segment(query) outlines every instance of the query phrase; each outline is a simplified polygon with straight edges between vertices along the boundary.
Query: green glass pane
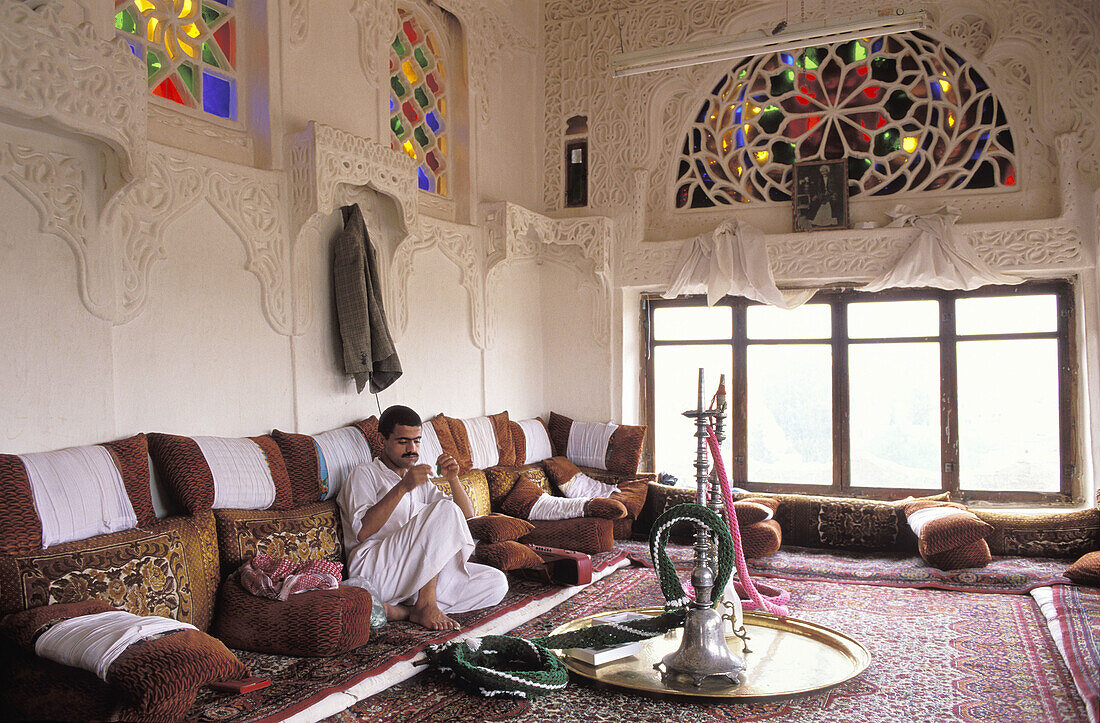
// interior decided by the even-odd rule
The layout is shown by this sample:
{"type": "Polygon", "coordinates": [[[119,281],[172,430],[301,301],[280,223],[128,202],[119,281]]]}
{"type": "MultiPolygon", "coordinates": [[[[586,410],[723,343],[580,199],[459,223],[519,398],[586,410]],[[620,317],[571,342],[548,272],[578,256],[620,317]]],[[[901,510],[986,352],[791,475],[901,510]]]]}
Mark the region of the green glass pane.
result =
{"type": "Polygon", "coordinates": [[[429,65],[429,61],[425,55],[422,48],[417,48],[414,53],[414,56],[418,64],[423,68],[427,68],[429,65]]]}
{"type": "Polygon", "coordinates": [[[395,37],[391,47],[392,47],[399,57],[404,57],[408,52],[406,48],[402,42],[399,35],[395,37]]]}
{"type": "Polygon", "coordinates": [[[422,108],[429,108],[430,100],[422,87],[416,89],[414,95],[417,101],[422,108]]]}
{"type": "Polygon", "coordinates": [[[222,13],[216,9],[208,5],[204,4],[202,8],[202,16],[203,20],[207,26],[211,25],[221,17],[222,13]]]}
{"type": "Polygon", "coordinates": [[[404,130],[403,125],[399,117],[395,115],[391,117],[390,125],[393,132],[399,139],[404,135],[404,130]]]}
{"type": "Polygon", "coordinates": [[[884,156],[900,149],[900,139],[897,130],[887,130],[876,135],[874,139],[874,154],[880,156],[884,156]]]}
{"type": "Polygon", "coordinates": [[[204,42],[202,45],[202,57],[204,62],[216,68],[220,68],[221,66],[209,42],[204,42]]]}
{"type": "Polygon", "coordinates": [[[771,77],[770,82],[770,93],[773,97],[785,94],[793,90],[795,75],[793,71],[786,70],[771,77]]]}
{"type": "Polygon", "coordinates": [[[193,96],[198,97],[195,88],[195,71],[194,66],[188,63],[182,63],[178,68],[178,72],[193,96]]]}
{"type": "Polygon", "coordinates": [[[816,47],[810,47],[805,49],[798,59],[797,64],[802,68],[806,70],[815,70],[820,66],[821,60],[825,53],[824,49],[816,47]]]}
{"type": "Polygon", "coordinates": [[[391,77],[391,87],[398,98],[403,97],[406,92],[406,88],[400,81],[399,77],[395,75],[391,77]]]}
{"type": "Polygon", "coordinates": [[[115,19],[115,25],[116,29],[133,34],[137,34],[136,24],[128,9],[125,9],[116,14],[115,19]]]}
{"type": "Polygon", "coordinates": [[[158,55],[152,50],[147,50],[147,77],[151,78],[157,74],[162,68],[162,63],[158,55]]]}
{"type": "Polygon", "coordinates": [[[759,125],[766,133],[773,134],[777,132],[783,119],[783,113],[778,107],[771,105],[765,108],[759,115],[757,121],[759,125]]]}
{"type": "Polygon", "coordinates": [[[419,144],[423,147],[429,146],[431,141],[426,133],[425,133],[423,124],[416,128],[413,134],[419,144]]]}
{"type": "Polygon", "coordinates": [[[777,141],[772,144],[772,157],[775,162],[790,165],[794,163],[796,159],[795,144],[784,141],[777,141]]]}

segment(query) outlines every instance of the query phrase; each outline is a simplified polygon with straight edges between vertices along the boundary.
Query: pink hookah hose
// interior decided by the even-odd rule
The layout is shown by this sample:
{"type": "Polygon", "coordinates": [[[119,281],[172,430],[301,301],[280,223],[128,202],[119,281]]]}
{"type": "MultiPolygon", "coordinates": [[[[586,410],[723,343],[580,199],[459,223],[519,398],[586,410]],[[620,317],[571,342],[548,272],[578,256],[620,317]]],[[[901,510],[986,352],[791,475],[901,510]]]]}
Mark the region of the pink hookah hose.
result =
{"type": "Polygon", "coordinates": [[[724,515],[734,543],[736,568],[740,582],[734,585],[739,588],[743,587],[749,596],[749,600],[742,603],[745,609],[761,609],[780,616],[788,616],[789,612],[786,604],[790,599],[789,592],[779,589],[775,596],[765,596],[760,593],[749,575],[746,559],[744,555],[738,522],[734,511],[731,489],[715,432],[712,426],[708,425],[707,430],[709,446],[720,481],[724,504],[724,515]]]}

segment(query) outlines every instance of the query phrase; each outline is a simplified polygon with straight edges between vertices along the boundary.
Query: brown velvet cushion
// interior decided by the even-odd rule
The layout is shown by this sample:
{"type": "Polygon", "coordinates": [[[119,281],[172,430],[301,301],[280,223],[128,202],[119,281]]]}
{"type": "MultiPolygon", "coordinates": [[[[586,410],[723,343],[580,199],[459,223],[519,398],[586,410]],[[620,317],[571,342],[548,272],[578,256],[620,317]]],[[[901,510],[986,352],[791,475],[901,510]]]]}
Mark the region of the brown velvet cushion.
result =
{"type": "Polygon", "coordinates": [[[544,460],[542,464],[551,483],[560,491],[561,487],[572,480],[575,476],[582,473],[582,469],[567,458],[563,456],[556,456],[544,460]]]}
{"type": "MultiPolygon", "coordinates": [[[[484,470],[471,469],[459,475],[459,479],[471,501],[475,517],[491,513],[491,507],[487,477],[484,470]]],[[[452,494],[451,485],[445,478],[432,478],[431,480],[441,492],[449,496],[452,494]]]]}
{"type": "Polygon", "coordinates": [[[742,543],[742,547],[746,558],[758,558],[771,555],[780,549],[782,538],[782,534],[780,526],[776,519],[760,521],[749,525],[739,527],[742,543]]]}
{"type": "Polygon", "coordinates": [[[235,573],[226,580],[219,596],[218,612],[213,629],[215,635],[233,648],[274,654],[309,657],[337,655],[365,644],[369,640],[372,603],[371,594],[362,588],[344,585],[332,590],[315,590],[291,595],[286,601],[273,600],[249,594],[240,584],[235,573]]]}
{"type": "MultiPolygon", "coordinates": [[[[190,437],[151,432],[148,436],[149,450],[160,479],[173,493],[182,506],[191,513],[212,509],[214,503],[215,491],[213,476],[205,457],[195,440],[190,437]]],[[[247,438],[258,445],[266,461],[275,488],[275,497],[270,509],[287,509],[293,506],[293,495],[286,466],[278,446],[270,434],[247,438]]]]}
{"type": "MultiPolygon", "coordinates": [[[[12,454],[0,454],[0,530],[4,530],[0,542],[0,554],[15,554],[41,550],[43,545],[42,524],[37,511],[26,468],[19,456],[12,454]]],[[[147,439],[143,433],[132,437],[99,445],[108,450],[119,472],[127,495],[134,510],[139,526],[152,524],[156,518],[151,499],[147,439]]]]}
{"type": "Polygon", "coordinates": [[[497,513],[490,514],[471,518],[467,520],[471,534],[474,539],[489,543],[493,543],[517,540],[533,530],[534,526],[526,520],[497,513]]]}
{"type": "Polygon", "coordinates": [[[488,565],[504,571],[535,567],[543,563],[541,557],[526,545],[515,541],[507,540],[496,542],[478,542],[472,557],[473,562],[488,565]]]}
{"type": "Polygon", "coordinates": [[[513,447],[513,464],[520,465],[525,463],[526,451],[526,447],[525,436],[522,429],[518,423],[510,420],[508,423],[508,428],[513,447]]]}
{"type": "Polygon", "coordinates": [[[627,513],[626,509],[621,502],[608,498],[595,497],[590,499],[585,505],[584,512],[586,517],[594,517],[612,520],[623,519],[627,517],[627,513]]]}
{"type": "Polygon", "coordinates": [[[983,538],[972,543],[958,547],[949,549],[937,554],[922,555],[926,563],[933,567],[944,570],[984,567],[990,563],[992,559],[988,545],[983,538]]]}
{"type": "Polygon", "coordinates": [[[519,541],[525,544],[557,547],[592,554],[611,550],[614,544],[613,529],[613,520],[586,517],[561,520],[544,520],[534,521],[535,529],[519,541]]]}
{"type": "Polygon", "coordinates": [[[918,543],[918,550],[921,556],[928,564],[941,569],[955,569],[985,566],[991,559],[989,546],[984,540],[993,530],[992,526],[982,521],[964,506],[956,503],[925,500],[914,500],[902,503],[901,508],[908,517],[921,510],[933,508],[954,508],[957,513],[928,521],[921,527],[918,543]]]}
{"type": "MultiPolygon", "coordinates": [[[[318,444],[312,435],[283,432],[275,428],[271,434],[281,453],[288,473],[293,499],[292,507],[311,504],[323,499],[335,497],[336,491],[329,489],[330,480],[333,476],[336,460],[328,460],[325,468],[326,476],[322,478],[318,444]]],[[[366,447],[359,450],[344,462],[348,465],[371,461],[367,449],[372,457],[377,456],[372,445],[360,424],[351,425],[364,437],[366,447]]],[[[375,420],[375,435],[377,435],[377,425],[375,420]]],[[[350,468],[345,473],[350,474],[350,468]]]]}
{"type": "Polygon", "coordinates": [[[176,619],[206,630],[212,616],[218,576],[218,553],[213,514],[208,511],[193,517],[180,516],[163,519],[143,530],[138,528],[54,546],[48,549],[19,555],[0,555],[0,615],[37,606],[97,599],[138,615],[159,615],[176,619]]]}
{"type": "Polygon", "coordinates": [[[645,504],[649,486],[646,479],[628,479],[617,482],[618,491],[611,494],[610,498],[623,504],[631,518],[637,519],[645,504]]]}
{"type": "Polygon", "coordinates": [[[378,418],[373,415],[363,420],[353,422],[353,426],[357,427],[364,435],[366,438],[372,454],[376,458],[382,454],[384,440],[378,430],[378,418]]]}
{"type": "Polygon", "coordinates": [[[778,501],[773,498],[747,498],[735,501],[733,505],[738,523],[741,527],[752,525],[773,518],[778,508],[778,501]]]}
{"type": "Polygon", "coordinates": [[[458,463],[461,472],[466,472],[473,468],[472,461],[472,454],[467,432],[465,426],[459,418],[453,418],[440,414],[432,420],[433,426],[436,430],[443,451],[453,456],[458,463]],[[446,432],[441,431],[445,426],[446,432]],[[443,441],[446,436],[447,442],[443,441]]]}
{"type": "Polygon", "coordinates": [[[1074,581],[1081,584],[1093,586],[1100,586],[1100,550],[1088,553],[1081,557],[1066,570],[1065,576],[1074,581]]]}
{"type": "Polygon", "coordinates": [[[509,417],[507,411],[488,416],[492,425],[497,442],[498,454],[498,464],[504,466],[512,466],[516,464],[515,447],[512,440],[509,417]]]}
{"type": "Polygon", "coordinates": [[[505,514],[525,520],[528,519],[531,508],[545,492],[529,479],[525,477],[518,477],[511,490],[501,502],[500,509],[505,514]]]}
{"type": "Polygon", "coordinates": [[[162,637],[141,641],[126,648],[107,670],[106,683],[123,691],[126,701],[118,713],[120,720],[146,721],[153,720],[175,720],[182,717],[191,707],[200,688],[211,682],[249,677],[249,670],[222,642],[199,630],[181,630],[162,637]]]}
{"type": "Polygon", "coordinates": [[[15,645],[33,651],[37,636],[54,623],[76,617],[110,611],[116,609],[102,600],[93,599],[80,602],[49,605],[41,606],[9,614],[0,619],[0,632],[15,645]]]}
{"type": "Polygon", "coordinates": [[[500,503],[511,490],[519,476],[519,472],[515,469],[503,467],[492,467],[484,470],[487,482],[487,486],[491,504],[494,508],[498,508],[500,503]]]}
{"type": "Polygon", "coordinates": [[[284,511],[262,510],[215,510],[219,554],[223,576],[227,576],[248,560],[260,553],[276,558],[289,558],[297,563],[315,559],[343,562],[342,528],[339,510],[336,501],[330,500],[284,511]]]}
{"type": "MultiPolygon", "coordinates": [[[[610,471],[626,474],[636,474],[639,465],[646,432],[645,425],[619,425],[610,437],[605,458],[605,468],[610,471]]],[[[566,456],[570,430],[574,420],[552,411],[547,425],[554,456],[566,456]]]]}

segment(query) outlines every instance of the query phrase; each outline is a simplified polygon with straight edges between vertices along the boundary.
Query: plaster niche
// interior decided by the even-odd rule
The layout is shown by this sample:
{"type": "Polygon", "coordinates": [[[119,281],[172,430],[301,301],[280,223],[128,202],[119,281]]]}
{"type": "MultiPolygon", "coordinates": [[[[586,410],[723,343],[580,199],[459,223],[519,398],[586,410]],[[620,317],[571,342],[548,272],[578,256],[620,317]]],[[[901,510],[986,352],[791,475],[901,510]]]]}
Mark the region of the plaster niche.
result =
{"type": "Polygon", "coordinates": [[[122,178],[131,179],[144,173],[146,154],[146,119],[147,95],[143,68],[121,40],[101,38],[91,23],[70,24],[63,19],[62,4],[55,1],[33,5],[16,0],[0,0],[0,110],[24,121],[43,122],[105,144],[116,158],[122,178]]]}
{"type": "Polygon", "coordinates": [[[147,175],[128,183],[106,206],[100,221],[100,237],[115,239],[115,259],[118,266],[116,324],[125,323],[140,314],[146,304],[150,272],[156,261],[165,257],[164,234],[169,223],[200,201],[206,200],[226,222],[243,244],[247,260],[246,270],[255,275],[260,282],[263,313],[270,326],[279,334],[294,334],[294,321],[289,249],[285,217],[285,189],[282,174],[241,167],[157,144],[150,144],[147,175]]]}
{"type": "MultiPolygon", "coordinates": [[[[368,187],[391,200],[396,209],[396,223],[380,259],[384,268],[383,278],[397,278],[389,270],[397,261],[403,247],[422,243],[416,234],[420,221],[417,203],[416,162],[405,154],[375,142],[311,121],[304,130],[294,136],[291,143],[290,199],[290,220],[291,256],[294,269],[295,296],[300,302],[295,313],[294,328],[298,334],[310,324],[313,315],[307,256],[302,249],[310,248],[305,237],[315,235],[325,218],[342,206],[359,199],[359,187],[368,187]]],[[[403,298],[397,290],[400,283],[385,283],[385,304],[392,317],[404,318],[403,298]]],[[[404,328],[399,327],[395,336],[404,328]]]]}
{"type": "MultiPolygon", "coordinates": [[[[489,236],[486,281],[487,288],[494,288],[507,265],[520,261],[551,262],[574,269],[584,284],[591,283],[596,301],[592,309],[592,319],[595,341],[601,348],[610,348],[611,271],[610,262],[614,225],[610,219],[600,216],[554,219],[509,202],[482,205],[482,219],[489,236]]],[[[494,346],[497,326],[496,315],[491,309],[486,320],[486,345],[494,346]]]]}

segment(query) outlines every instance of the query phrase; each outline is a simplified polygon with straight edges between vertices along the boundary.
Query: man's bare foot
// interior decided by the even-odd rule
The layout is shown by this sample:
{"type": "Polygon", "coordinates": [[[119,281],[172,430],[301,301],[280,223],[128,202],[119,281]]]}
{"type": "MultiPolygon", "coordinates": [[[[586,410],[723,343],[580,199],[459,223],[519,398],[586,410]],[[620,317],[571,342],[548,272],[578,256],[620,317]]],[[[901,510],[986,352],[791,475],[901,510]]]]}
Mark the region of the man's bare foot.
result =
{"type": "Polygon", "coordinates": [[[401,605],[392,605],[387,603],[383,603],[387,620],[392,621],[405,620],[409,618],[409,608],[401,605]]]}
{"type": "Polygon", "coordinates": [[[423,607],[415,606],[408,608],[408,617],[409,621],[431,630],[457,630],[461,628],[460,624],[442,612],[437,605],[433,605],[423,607]]]}

